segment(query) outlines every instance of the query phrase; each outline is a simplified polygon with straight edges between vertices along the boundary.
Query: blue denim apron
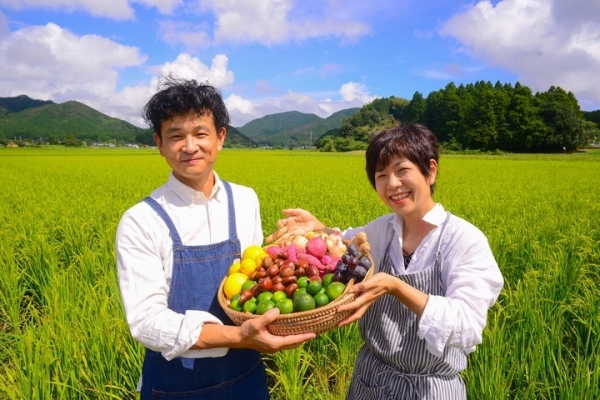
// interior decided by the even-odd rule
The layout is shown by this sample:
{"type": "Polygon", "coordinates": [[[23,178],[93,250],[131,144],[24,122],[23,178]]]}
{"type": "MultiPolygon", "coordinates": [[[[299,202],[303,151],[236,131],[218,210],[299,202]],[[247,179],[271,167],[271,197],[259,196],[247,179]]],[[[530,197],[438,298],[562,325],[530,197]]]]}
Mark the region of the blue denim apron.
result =
{"type": "MultiPolygon", "coordinates": [[[[259,352],[248,349],[229,349],[225,356],[212,358],[190,358],[178,357],[168,362],[159,352],[146,349],[142,372],[142,382],[141,399],[179,399],[192,400],[233,399],[238,400],[242,398],[269,399],[265,369],[259,352]]],[[[149,197],[144,199],[161,217],[169,228],[173,244],[173,271],[168,300],[168,308],[183,315],[188,310],[200,310],[207,311],[221,320],[224,324],[233,325],[218,303],[217,290],[234,259],[240,258],[241,250],[240,243],[237,236],[235,210],[231,188],[227,182],[222,181],[227,192],[229,212],[229,239],[220,243],[185,247],[171,219],[162,207],[153,199],[149,197]]]]}

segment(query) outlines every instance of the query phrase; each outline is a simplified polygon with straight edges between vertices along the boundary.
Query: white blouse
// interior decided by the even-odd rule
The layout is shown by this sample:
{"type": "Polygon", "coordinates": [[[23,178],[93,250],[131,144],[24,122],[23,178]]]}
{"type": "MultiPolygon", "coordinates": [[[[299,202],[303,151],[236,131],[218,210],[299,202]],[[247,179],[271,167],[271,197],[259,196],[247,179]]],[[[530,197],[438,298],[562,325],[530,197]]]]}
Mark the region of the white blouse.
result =
{"type": "MultiPolygon", "coordinates": [[[[116,237],[117,266],[121,295],[127,320],[132,336],[147,348],[160,352],[168,361],[180,355],[188,358],[217,357],[225,355],[228,349],[188,350],[196,343],[204,323],[222,323],[215,316],[203,311],[189,310],[183,315],[168,309],[167,304],[173,265],[172,241],[168,227],[158,214],[146,202],[140,202],[125,212],[118,226],[116,237]]],[[[215,173],[216,183],[209,198],[180,182],[171,174],[167,183],[153,192],[150,196],[162,206],[173,221],[184,245],[207,245],[221,242],[229,238],[228,219],[228,197],[222,182],[215,173]]],[[[251,244],[262,245],[263,239],[258,198],[255,192],[247,187],[231,184],[235,207],[237,232],[242,251],[251,244]]]]}
{"type": "MultiPolygon", "coordinates": [[[[478,344],[482,343],[482,333],[485,326],[488,309],[495,303],[503,286],[503,278],[484,234],[472,224],[456,216],[451,215],[442,237],[441,250],[444,256],[444,262],[441,269],[443,283],[446,289],[446,296],[430,296],[419,322],[418,336],[425,341],[427,350],[438,357],[442,355],[445,346],[457,347],[468,353],[473,352],[478,344]]],[[[393,236],[390,248],[390,258],[397,275],[419,272],[433,266],[440,229],[434,229],[422,240],[412,257],[409,268],[405,270],[402,252],[402,235],[403,219],[395,214],[390,214],[379,218],[362,227],[350,229],[343,232],[344,239],[350,239],[360,231],[364,231],[371,246],[371,252],[376,268],[382,260],[388,243],[393,236]]],[[[437,227],[443,223],[447,214],[441,204],[437,205],[424,216],[424,221],[437,227]]]]}

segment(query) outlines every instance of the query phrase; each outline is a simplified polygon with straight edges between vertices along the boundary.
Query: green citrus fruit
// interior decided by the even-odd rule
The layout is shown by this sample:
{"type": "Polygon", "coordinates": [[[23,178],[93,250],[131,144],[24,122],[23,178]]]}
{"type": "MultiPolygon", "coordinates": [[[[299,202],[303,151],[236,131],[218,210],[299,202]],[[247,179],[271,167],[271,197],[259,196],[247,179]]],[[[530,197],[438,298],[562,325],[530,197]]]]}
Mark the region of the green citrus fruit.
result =
{"type": "Polygon", "coordinates": [[[243,310],[246,312],[252,313],[252,314],[256,313],[257,307],[256,300],[251,299],[247,301],[246,301],[243,306],[243,310]]]}
{"type": "Polygon", "coordinates": [[[301,288],[305,288],[308,286],[309,280],[307,276],[302,276],[297,279],[297,283],[300,289],[301,288]]]}
{"type": "Polygon", "coordinates": [[[301,293],[295,297],[293,301],[294,309],[298,311],[307,311],[311,310],[315,308],[315,300],[310,294],[306,293],[301,293]]]}
{"type": "Polygon", "coordinates": [[[321,307],[326,305],[330,303],[328,296],[324,293],[319,293],[314,296],[314,298],[316,307],[321,307]]]}
{"type": "Polygon", "coordinates": [[[260,303],[260,302],[272,300],[273,296],[273,293],[269,292],[264,292],[260,294],[259,294],[257,298],[257,302],[260,303]]]}
{"type": "Polygon", "coordinates": [[[329,274],[325,274],[322,279],[322,286],[326,289],[333,280],[334,274],[330,273],[329,274]]]}
{"type": "Polygon", "coordinates": [[[273,295],[272,299],[276,304],[279,300],[286,299],[287,299],[287,295],[286,294],[284,291],[276,291],[273,295]]]}
{"type": "Polygon", "coordinates": [[[230,303],[230,308],[236,311],[242,312],[241,311],[243,310],[242,306],[239,305],[239,298],[237,299],[232,299],[230,303]]]}
{"type": "Polygon", "coordinates": [[[250,290],[253,286],[257,284],[257,282],[250,280],[249,280],[245,282],[244,283],[242,286],[242,291],[246,290],[250,290]]]}
{"type": "Polygon", "coordinates": [[[267,301],[260,301],[257,306],[256,310],[256,314],[261,315],[262,315],[276,306],[274,302],[270,300],[265,300],[267,301]]]}
{"type": "Polygon", "coordinates": [[[292,298],[293,300],[299,295],[302,293],[307,293],[306,288],[299,288],[293,293],[292,298]]]}
{"type": "Polygon", "coordinates": [[[281,314],[288,314],[293,312],[293,306],[294,308],[293,302],[291,299],[285,298],[276,302],[275,307],[279,309],[281,314]]]}
{"type": "Polygon", "coordinates": [[[321,290],[322,286],[321,282],[314,280],[316,281],[311,281],[308,285],[306,289],[308,293],[314,296],[315,295],[321,290]]]}
{"type": "Polygon", "coordinates": [[[345,284],[344,284],[340,282],[333,282],[331,283],[330,283],[326,290],[326,294],[330,301],[332,301],[336,299],[340,296],[341,296],[345,289],[345,284]]]}

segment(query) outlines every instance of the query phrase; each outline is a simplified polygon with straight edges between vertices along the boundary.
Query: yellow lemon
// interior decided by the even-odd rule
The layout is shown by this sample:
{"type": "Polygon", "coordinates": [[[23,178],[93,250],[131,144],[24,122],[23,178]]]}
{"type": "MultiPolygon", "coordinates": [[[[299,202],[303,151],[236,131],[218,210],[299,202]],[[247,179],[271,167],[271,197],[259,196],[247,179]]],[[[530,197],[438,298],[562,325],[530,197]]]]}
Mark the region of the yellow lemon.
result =
{"type": "Polygon", "coordinates": [[[240,268],[241,266],[239,261],[235,261],[230,267],[228,273],[228,275],[230,275],[232,274],[240,271],[240,268]]]}
{"type": "Polygon", "coordinates": [[[241,289],[243,284],[248,280],[248,276],[240,272],[236,272],[228,276],[225,281],[224,286],[224,291],[227,298],[231,298],[237,294],[241,293],[241,289]]]}
{"type": "Polygon", "coordinates": [[[249,275],[255,271],[257,266],[255,261],[253,259],[248,258],[244,259],[240,262],[240,272],[245,273],[243,274],[249,275]]]}
{"type": "Polygon", "coordinates": [[[264,251],[260,246],[256,245],[249,245],[244,251],[242,255],[242,260],[245,259],[250,259],[255,260],[257,256],[264,252],[264,251]]]}

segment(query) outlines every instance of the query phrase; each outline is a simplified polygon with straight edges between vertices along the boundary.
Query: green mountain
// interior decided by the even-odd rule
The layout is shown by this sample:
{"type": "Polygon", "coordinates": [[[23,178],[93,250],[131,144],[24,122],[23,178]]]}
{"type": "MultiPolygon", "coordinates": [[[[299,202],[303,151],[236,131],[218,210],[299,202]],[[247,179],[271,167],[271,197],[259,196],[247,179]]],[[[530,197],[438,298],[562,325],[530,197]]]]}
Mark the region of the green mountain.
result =
{"type": "MultiPolygon", "coordinates": [[[[74,101],[57,104],[51,101],[35,100],[23,95],[18,97],[8,98],[0,98],[0,138],[27,140],[41,139],[48,142],[53,137],[59,140],[65,139],[67,135],[72,134],[76,139],[103,142],[110,140],[121,141],[125,143],[136,143],[154,145],[151,128],[140,128],[120,119],[107,116],[84,104],[74,101]]],[[[258,145],[235,128],[229,127],[225,147],[248,147],[251,142],[254,147],[258,145]]]]}
{"type": "Polygon", "coordinates": [[[36,100],[32,99],[25,95],[19,95],[21,96],[5,98],[0,97],[0,115],[9,113],[13,113],[32,108],[40,107],[46,105],[55,104],[51,101],[46,101],[36,100]]]}
{"type": "Polygon", "coordinates": [[[237,129],[249,137],[253,139],[261,145],[278,146],[284,147],[295,146],[307,146],[315,143],[318,138],[328,131],[341,128],[343,119],[359,111],[359,108],[351,108],[337,112],[324,119],[314,114],[306,114],[295,111],[273,114],[252,121],[237,129]]]}

